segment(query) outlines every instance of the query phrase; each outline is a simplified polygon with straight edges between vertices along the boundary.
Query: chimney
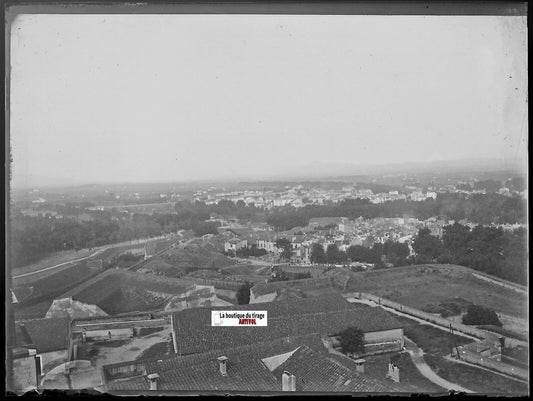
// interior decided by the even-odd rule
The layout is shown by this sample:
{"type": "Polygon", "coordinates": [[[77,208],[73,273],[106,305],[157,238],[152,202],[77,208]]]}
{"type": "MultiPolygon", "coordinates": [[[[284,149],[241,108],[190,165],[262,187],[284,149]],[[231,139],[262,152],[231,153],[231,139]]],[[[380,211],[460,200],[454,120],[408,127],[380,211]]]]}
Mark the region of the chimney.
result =
{"type": "Polygon", "coordinates": [[[366,361],[365,359],[358,359],[354,361],[356,365],[356,372],[363,374],[364,374],[365,368],[364,370],[364,365],[366,361]]]}
{"type": "Polygon", "coordinates": [[[388,366],[388,371],[386,375],[386,377],[397,383],[400,381],[399,373],[399,369],[394,363],[390,362],[388,366]]]}
{"type": "Polygon", "coordinates": [[[158,388],[157,383],[159,376],[157,373],[152,373],[154,374],[150,374],[147,376],[150,382],[150,390],[157,390],[158,388]]]}
{"type": "Polygon", "coordinates": [[[219,369],[222,376],[227,376],[227,362],[228,358],[225,356],[221,356],[217,358],[217,359],[219,363],[219,369]]]}
{"type": "Polygon", "coordinates": [[[296,377],[289,372],[288,371],[284,371],[282,375],[282,391],[296,391],[296,377]]]}

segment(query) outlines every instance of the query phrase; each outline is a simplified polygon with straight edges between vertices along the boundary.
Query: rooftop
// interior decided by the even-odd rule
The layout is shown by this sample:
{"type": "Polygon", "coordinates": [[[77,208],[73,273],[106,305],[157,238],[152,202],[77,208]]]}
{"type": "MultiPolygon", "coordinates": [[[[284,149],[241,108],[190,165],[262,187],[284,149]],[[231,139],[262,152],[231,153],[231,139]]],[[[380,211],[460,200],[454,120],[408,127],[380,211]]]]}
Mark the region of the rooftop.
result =
{"type": "Polygon", "coordinates": [[[212,350],[251,344],[272,339],[291,336],[296,337],[315,333],[323,335],[336,335],[349,326],[355,326],[364,332],[374,332],[403,327],[404,326],[380,307],[358,307],[345,301],[341,302],[333,297],[319,297],[315,298],[293,299],[287,302],[278,301],[231,307],[232,310],[266,310],[268,314],[268,326],[260,327],[228,327],[211,325],[211,310],[224,310],[228,307],[210,308],[197,308],[178,312],[173,315],[173,322],[178,354],[183,355],[203,352],[212,350]]]}
{"type": "Polygon", "coordinates": [[[47,318],[16,322],[16,326],[18,326],[18,333],[24,333],[24,340],[26,343],[30,339],[32,347],[36,349],[38,353],[43,353],[60,350],[68,348],[69,324],[69,318],[47,318]]]}
{"type": "Polygon", "coordinates": [[[261,359],[289,352],[303,345],[323,353],[327,352],[318,336],[309,336],[280,338],[272,341],[270,340],[255,344],[215,350],[198,354],[179,356],[175,355],[158,360],[134,361],[103,366],[104,376],[109,390],[149,390],[149,385],[146,375],[153,373],[159,373],[158,388],[162,390],[188,390],[192,391],[205,390],[252,391],[280,391],[280,385],[261,359]],[[222,376],[219,371],[217,358],[221,356],[228,356],[227,369],[228,376],[222,376]]]}
{"type": "Polygon", "coordinates": [[[149,390],[150,386],[147,376],[155,373],[159,374],[158,390],[189,391],[199,391],[278,392],[282,390],[281,375],[284,370],[289,371],[297,377],[296,391],[370,392],[385,392],[414,391],[403,386],[372,378],[356,372],[354,364],[343,365],[332,358],[323,345],[318,335],[284,338],[255,344],[251,346],[241,346],[187,356],[174,356],[160,360],[127,362],[103,367],[107,390],[133,390],[138,391],[149,390]],[[227,358],[226,369],[227,375],[223,376],[220,372],[218,359],[223,356],[227,358]]]}
{"type": "MultiPolygon", "coordinates": [[[[288,371],[296,377],[296,391],[312,392],[316,391],[329,392],[361,392],[380,393],[403,392],[412,392],[417,390],[404,385],[397,385],[393,383],[373,378],[355,371],[355,363],[352,364],[351,368],[346,364],[342,364],[330,356],[320,354],[306,346],[302,346],[295,351],[290,357],[273,371],[274,376],[280,381],[284,371],[288,371]]],[[[348,365],[351,361],[347,358],[343,358],[348,360],[348,365]]]]}

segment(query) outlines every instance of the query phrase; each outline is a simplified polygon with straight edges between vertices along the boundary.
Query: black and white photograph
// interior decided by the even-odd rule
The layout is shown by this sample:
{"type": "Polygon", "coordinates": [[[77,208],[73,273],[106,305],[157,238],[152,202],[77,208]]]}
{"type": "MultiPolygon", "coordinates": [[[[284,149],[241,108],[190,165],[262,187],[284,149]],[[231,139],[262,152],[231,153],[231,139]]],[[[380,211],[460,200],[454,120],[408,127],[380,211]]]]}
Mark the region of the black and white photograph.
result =
{"type": "Polygon", "coordinates": [[[101,3],[8,2],[5,6],[5,212],[6,394],[187,395],[430,395],[529,396],[528,109],[528,44],[527,3],[467,2],[332,2],[239,2],[101,3]]]}

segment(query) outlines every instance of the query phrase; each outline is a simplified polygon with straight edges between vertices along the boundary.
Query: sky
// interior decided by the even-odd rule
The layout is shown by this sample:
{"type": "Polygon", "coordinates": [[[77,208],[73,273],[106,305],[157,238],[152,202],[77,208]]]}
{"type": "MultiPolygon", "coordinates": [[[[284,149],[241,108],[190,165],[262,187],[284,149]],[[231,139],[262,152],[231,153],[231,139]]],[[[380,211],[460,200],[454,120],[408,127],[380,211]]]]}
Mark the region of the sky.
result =
{"type": "Polygon", "coordinates": [[[525,17],[463,16],[249,15],[50,15],[20,14],[11,25],[11,56],[10,141],[12,154],[12,186],[17,187],[67,183],[142,182],[249,177],[259,178],[305,170],[306,166],[379,164],[486,158],[497,158],[509,162],[527,159],[527,30],[525,17]]]}

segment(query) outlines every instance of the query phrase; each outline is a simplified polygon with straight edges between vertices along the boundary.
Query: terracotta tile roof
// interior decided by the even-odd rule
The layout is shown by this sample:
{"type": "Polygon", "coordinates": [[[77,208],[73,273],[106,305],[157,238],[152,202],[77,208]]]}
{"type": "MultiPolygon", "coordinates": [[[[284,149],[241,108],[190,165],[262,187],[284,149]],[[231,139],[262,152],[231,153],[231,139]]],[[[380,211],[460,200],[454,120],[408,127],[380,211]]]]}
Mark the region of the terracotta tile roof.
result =
{"type": "Polygon", "coordinates": [[[173,356],[157,360],[127,362],[103,366],[107,390],[149,390],[149,383],[145,375],[153,373],[159,373],[158,388],[162,390],[204,391],[211,390],[244,391],[280,391],[280,384],[262,362],[261,359],[292,351],[303,345],[314,350],[318,354],[328,354],[326,350],[318,336],[311,335],[294,338],[284,338],[248,345],[183,356],[173,356]],[[228,356],[227,377],[223,377],[220,373],[216,358],[223,355],[228,356]],[[129,374],[113,373],[111,372],[129,370],[129,374]]]}
{"type": "Polygon", "coordinates": [[[317,391],[326,392],[358,392],[383,393],[398,392],[398,388],[384,381],[379,381],[370,377],[355,371],[355,366],[351,370],[328,356],[321,355],[306,346],[302,346],[283,363],[273,371],[274,376],[281,382],[282,372],[287,371],[296,376],[296,391],[313,392],[317,391]]]}
{"type": "Polygon", "coordinates": [[[108,380],[137,375],[144,370],[157,372],[160,370],[170,370],[195,361],[200,361],[207,357],[243,353],[264,358],[293,350],[302,345],[305,345],[318,352],[328,353],[320,337],[314,333],[306,336],[294,337],[284,337],[260,342],[250,345],[245,345],[208,351],[203,353],[184,355],[172,355],[163,357],[110,364],[104,366],[104,371],[108,380]],[[131,367],[136,366],[134,370],[126,374],[110,372],[116,368],[131,367]]]}
{"type": "Polygon", "coordinates": [[[322,344],[319,336],[303,336],[259,343],[249,346],[243,346],[199,354],[183,356],[175,356],[157,361],[136,361],[104,366],[104,372],[117,371],[127,366],[140,365],[132,377],[106,377],[106,386],[108,391],[119,390],[149,391],[148,374],[157,373],[159,377],[158,382],[158,391],[233,391],[240,392],[253,391],[280,392],[282,388],[281,375],[284,370],[288,370],[297,377],[297,391],[346,392],[393,392],[412,391],[385,380],[381,381],[355,372],[355,364],[350,368],[334,360],[322,344]],[[268,357],[279,355],[293,351],[293,355],[271,372],[261,360],[268,357]],[[227,357],[227,377],[220,374],[217,358],[223,355],[227,357]]]}
{"type": "Polygon", "coordinates": [[[364,332],[371,332],[388,330],[404,326],[380,307],[357,308],[343,299],[343,303],[328,297],[317,297],[278,302],[261,303],[231,307],[231,310],[268,310],[268,326],[262,327],[211,327],[211,310],[224,310],[228,307],[210,308],[198,308],[181,311],[174,314],[173,318],[178,354],[182,355],[205,352],[211,350],[250,344],[276,338],[291,336],[296,337],[313,333],[331,335],[335,335],[349,326],[355,326],[364,332]]]}
{"type": "Polygon", "coordinates": [[[59,350],[66,349],[68,348],[69,323],[69,318],[50,318],[48,319],[37,319],[20,322],[16,322],[16,325],[24,325],[24,330],[29,337],[33,346],[37,351],[38,353],[42,353],[59,350]]]}
{"type": "MultiPolygon", "coordinates": [[[[258,357],[248,356],[233,356],[227,363],[227,375],[223,376],[219,371],[219,365],[215,357],[193,363],[171,370],[158,370],[159,377],[158,382],[158,390],[189,391],[275,391],[279,389],[279,383],[258,357]]],[[[108,390],[149,390],[150,386],[148,378],[144,375],[127,380],[112,382],[107,385],[108,390]]]]}

